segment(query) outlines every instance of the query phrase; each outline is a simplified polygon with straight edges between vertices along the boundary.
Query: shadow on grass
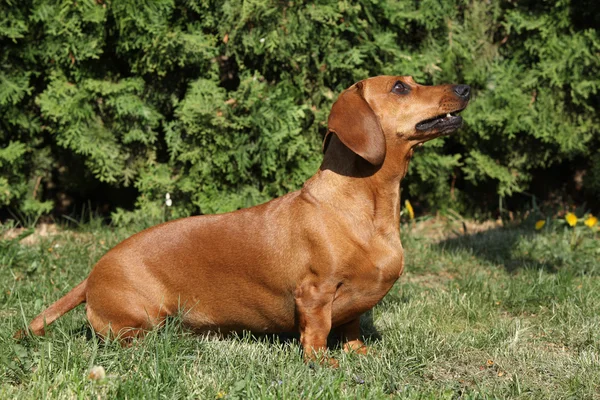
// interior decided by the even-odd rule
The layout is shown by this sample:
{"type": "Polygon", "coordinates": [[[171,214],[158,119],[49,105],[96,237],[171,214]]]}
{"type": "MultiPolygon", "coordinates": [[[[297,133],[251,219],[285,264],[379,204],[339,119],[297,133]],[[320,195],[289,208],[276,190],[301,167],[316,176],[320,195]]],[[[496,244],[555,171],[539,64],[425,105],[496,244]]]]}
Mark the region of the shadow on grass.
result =
{"type": "MultiPolygon", "coordinates": [[[[280,345],[284,346],[291,343],[300,344],[300,334],[296,332],[280,333],[233,332],[223,335],[216,332],[208,332],[200,333],[186,327],[176,316],[168,320],[167,325],[175,326],[175,330],[180,333],[187,332],[197,336],[208,335],[212,335],[223,338],[241,338],[248,335],[250,341],[259,342],[266,342],[272,345],[280,345]]],[[[367,343],[380,340],[381,336],[374,325],[372,311],[369,311],[361,316],[361,339],[367,343]]],[[[86,323],[78,328],[70,329],[68,335],[71,337],[85,336],[87,341],[97,340],[102,341],[101,338],[95,335],[89,324],[86,323]]],[[[328,347],[331,349],[337,349],[342,347],[342,343],[340,335],[334,328],[328,338],[328,347]]],[[[158,335],[165,334],[160,332],[165,327],[158,327],[158,335]]]]}
{"type": "MultiPolygon", "coordinates": [[[[381,335],[377,330],[374,324],[372,311],[369,311],[362,315],[360,320],[361,330],[361,339],[368,344],[381,339],[381,335]]],[[[298,333],[261,334],[257,333],[252,333],[252,339],[258,341],[265,341],[271,344],[277,345],[278,344],[284,345],[290,343],[300,343],[300,334],[298,333]]],[[[328,348],[333,349],[338,349],[342,348],[343,344],[340,333],[334,328],[333,328],[328,338],[328,348]]]]}
{"type": "Polygon", "coordinates": [[[496,265],[501,266],[509,273],[515,273],[521,269],[543,270],[547,272],[553,273],[557,272],[560,266],[556,259],[548,259],[538,254],[533,254],[517,250],[520,242],[525,241],[532,241],[537,232],[515,228],[509,228],[497,227],[481,232],[469,234],[443,240],[436,245],[438,249],[445,251],[456,252],[465,252],[473,255],[483,261],[496,265]]]}

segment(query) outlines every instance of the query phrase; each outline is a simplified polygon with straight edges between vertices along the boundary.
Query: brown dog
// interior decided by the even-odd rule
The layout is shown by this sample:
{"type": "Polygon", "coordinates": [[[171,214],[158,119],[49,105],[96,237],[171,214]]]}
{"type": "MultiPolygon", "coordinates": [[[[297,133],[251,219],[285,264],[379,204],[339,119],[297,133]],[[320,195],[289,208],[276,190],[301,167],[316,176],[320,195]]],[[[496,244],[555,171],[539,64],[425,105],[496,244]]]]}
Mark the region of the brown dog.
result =
{"type": "Polygon", "coordinates": [[[399,236],[400,202],[400,182],[406,173],[415,146],[441,135],[450,134],[462,125],[462,117],[454,115],[468,105],[470,88],[464,85],[420,86],[411,77],[379,76],[356,83],[341,94],[333,106],[328,120],[329,130],[324,142],[324,160],[318,172],[299,190],[261,205],[221,215],[191,217],[161,224],[126,239],[101,258],[86,279],[34,319],[29,326],[34,335],[43,335],[45,326],[82,302],[87,302],[87,318],[98,335],[130,338],[161,324],[167,316],[182,312],[183,321],[195,330],[228,332],[245,330],[274,333],[299,331],[306,359],[326,349],[327,336],[336,327],[342,335],[345,350],[365,351],[364,345],[360,338],[359,317],[382,299],[403,272],[403,251],[399,236]]]}

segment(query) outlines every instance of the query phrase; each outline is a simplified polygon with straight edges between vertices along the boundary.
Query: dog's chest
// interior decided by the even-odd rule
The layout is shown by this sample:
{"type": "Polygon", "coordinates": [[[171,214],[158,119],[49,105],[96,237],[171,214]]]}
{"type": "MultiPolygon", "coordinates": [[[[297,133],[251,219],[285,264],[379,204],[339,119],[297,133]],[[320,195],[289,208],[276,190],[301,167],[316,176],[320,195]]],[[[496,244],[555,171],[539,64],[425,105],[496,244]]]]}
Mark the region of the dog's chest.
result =
{"type": "Polygon", "coordinates": [[[386,240],[382,238],[373,242],[370,246],[366,248],[366,256],[368,260],[366,264],[367,269],[366,273],[373,275],[374,280],[384,283],[394,283],[403,272],[404,262],[404,252],[400,240],[395,238],[386,240]]]}
{"type": "Polygon", "coordinates": [[[332,314],[332,322],[334,326],[347,322],[359,316],[372,308],[388,293],[403,271],[403,254],[401,246],[398,251],[378,252],[370,255],[367,262],[363,261],[360,265],[354,265],[352,273],[348,274],[339,286],[334,299],[332,314]]]}
{"type": "Polygon", "coordinates": [[[355,256],[350,264],[337,295],[341,303],[351,302],[365,303],[361,308],[370,308],[380,300],[387,293],[403,272],[404,262],[404,258],[402,246],[399,241],[393,242],[379,241],[366,248],[363,248],[359,255],[355,256]]]}

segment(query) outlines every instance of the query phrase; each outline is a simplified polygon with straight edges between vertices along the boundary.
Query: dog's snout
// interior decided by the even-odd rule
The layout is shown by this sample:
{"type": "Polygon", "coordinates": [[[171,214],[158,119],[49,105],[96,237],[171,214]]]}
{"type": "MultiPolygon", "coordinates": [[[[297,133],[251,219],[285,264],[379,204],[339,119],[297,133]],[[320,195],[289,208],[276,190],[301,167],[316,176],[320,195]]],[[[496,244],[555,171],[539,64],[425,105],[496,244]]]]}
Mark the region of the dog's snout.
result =
{"type": "Polygon", "coordinates": [[[453,91],[460,97],[464,99],[469,99],[470,97],[470,86],[462,84],[454,86],[453,91]]]}

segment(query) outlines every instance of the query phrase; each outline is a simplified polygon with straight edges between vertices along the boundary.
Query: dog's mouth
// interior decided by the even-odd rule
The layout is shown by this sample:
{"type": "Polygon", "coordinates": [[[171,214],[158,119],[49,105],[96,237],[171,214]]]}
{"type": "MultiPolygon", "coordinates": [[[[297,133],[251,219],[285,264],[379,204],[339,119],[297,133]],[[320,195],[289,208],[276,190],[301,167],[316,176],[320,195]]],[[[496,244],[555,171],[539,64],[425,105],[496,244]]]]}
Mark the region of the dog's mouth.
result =
{"type": "Polygon", "coordinates": [[[439,133],[448,134],[452,132],[461,127],[463,122],[463,118],[458,115],[463,109],[458,110],[444,114],[439,115],[433,118],[427,119],[418,123],[416,126],[416,130],[422,132],[435,130],[439,133]]]}

